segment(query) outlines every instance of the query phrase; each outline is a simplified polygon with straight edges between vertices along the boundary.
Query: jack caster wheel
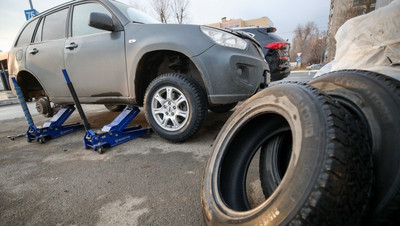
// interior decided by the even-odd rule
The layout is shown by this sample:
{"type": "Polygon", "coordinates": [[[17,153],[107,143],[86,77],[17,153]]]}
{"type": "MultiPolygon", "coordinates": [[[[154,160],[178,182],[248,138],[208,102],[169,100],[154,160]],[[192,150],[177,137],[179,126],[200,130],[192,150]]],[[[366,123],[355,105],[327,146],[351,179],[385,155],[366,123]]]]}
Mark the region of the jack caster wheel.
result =
{"type": "Polygon", "coordinates": [[[104,152],[104,147],[102,146],[100,146],[96,148],[96,150],[99,154],[103,154],[104,152]]]}
{"type": "Polygon", "coordinates": [[[40,138],[39,138],[38,142],[39,140],[39,143],[44,144],[46,142],[46,138],[44,137],[40,138]]]}

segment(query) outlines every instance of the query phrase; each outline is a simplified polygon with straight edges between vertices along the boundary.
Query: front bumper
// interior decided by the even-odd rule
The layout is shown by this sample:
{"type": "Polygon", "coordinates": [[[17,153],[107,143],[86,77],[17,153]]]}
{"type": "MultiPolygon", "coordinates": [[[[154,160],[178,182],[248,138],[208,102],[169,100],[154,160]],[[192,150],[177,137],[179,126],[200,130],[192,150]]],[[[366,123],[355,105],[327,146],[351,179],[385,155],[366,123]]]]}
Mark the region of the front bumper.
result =
{"type": "Polygon", "coordinates": [[[206,86],[209,103],[214,104],[225,104],[232,103],[244,100],[253,95],[259,89],[264,87],[270,80],[269,68],[267,62],[264,60],[256,46],[249,41],[247,50],[244,51],[237,49],[215,45],[203,53],[191,59],[197,66],[203,77],[203,80],[206,86]]]}

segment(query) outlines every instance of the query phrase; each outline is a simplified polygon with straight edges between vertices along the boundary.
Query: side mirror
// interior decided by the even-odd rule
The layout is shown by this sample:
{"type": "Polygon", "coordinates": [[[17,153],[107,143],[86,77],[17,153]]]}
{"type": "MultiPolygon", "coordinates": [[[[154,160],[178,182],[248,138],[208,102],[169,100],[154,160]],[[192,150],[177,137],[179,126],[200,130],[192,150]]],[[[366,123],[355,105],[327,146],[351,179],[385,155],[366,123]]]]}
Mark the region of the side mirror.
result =
{"type": "Polygon", "coordinates": [[[91,27],[103,30],[112,31],[114,31],[115,27],[112,18],[106,14],[94,12],[92,12],[89,17],[88,25],[91,27]]]}

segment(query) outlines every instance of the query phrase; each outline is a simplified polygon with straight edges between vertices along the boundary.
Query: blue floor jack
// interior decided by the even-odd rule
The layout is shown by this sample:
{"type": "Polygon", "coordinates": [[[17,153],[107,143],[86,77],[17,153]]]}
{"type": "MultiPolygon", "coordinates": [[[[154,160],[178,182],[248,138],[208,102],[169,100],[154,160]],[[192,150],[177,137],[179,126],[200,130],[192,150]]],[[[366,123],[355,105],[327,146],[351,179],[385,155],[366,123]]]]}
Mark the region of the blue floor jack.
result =
{"type": "Polygon", "coordinates": [[[150,132],[150,129],[140,127],[140,126],[131,127],[127,127],[131,121],[135,118],[140,111],[137,107],[133,107],[129,106],[124,109],[110,124],[104,126],[99,133],[96,133],[91,129],[80,103],[75,90],[66,70],[64,69],[62,70],[65,79],[74,101],[76,107],[82,120],[84,127],[86,131],[83,142],[86,149],[93,148],[93,150],[101,154],[104,152],[104,148],[112,147],[131,140],[135,138],[140,137],[150,132]]]}
{"type": "MultiPolygon", "coordinates": [[[[76,109],[72,105],[65,108],[60,109],[56,115],[48,122],[44,123],[42,127],[36,127],[33,121],[32,117],[26,104],[26,102],[22,92],[15,78],[13,76],[12,80],[15,90],[29,127],[26,133],[26,137],[28,142],[35,140],[41,143],[45,143],[49,139],[56,138],[73,132],[81,129],[83,126],[80,124],[63,125],[64,123],[74,111],[76,109]]],[[[22,134],[15,136],[9,136],[10,139],[13,140],[17,137],[21,136],[22,134]]]]}

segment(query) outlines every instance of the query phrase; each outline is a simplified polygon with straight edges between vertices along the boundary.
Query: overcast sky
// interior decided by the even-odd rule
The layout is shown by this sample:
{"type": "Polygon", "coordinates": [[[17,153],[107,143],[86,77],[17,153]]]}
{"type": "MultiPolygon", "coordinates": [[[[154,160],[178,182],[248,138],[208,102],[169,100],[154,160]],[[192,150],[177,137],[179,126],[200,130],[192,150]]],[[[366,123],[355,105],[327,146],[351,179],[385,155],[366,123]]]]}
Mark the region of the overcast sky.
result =
{"type": "MultiPolygon", "coordinates": [[[[266,16],[270,18],[277,29],[276,33],[285,39],[292,39],[294,30],[298,24],[304,24],[310,21],[314,21],[321,30],[327,30],[330,0],[191,0],[190,11],[191,23],[196,24],[207,24],[219,22],[223,16],[229,19],[236,19],[240,18],[244,20],[259,18],[266,16]]],[[[18,32],[25,21],[24,10],[31,8],[28,0],[1,0],[0,27],[0,49],[4,52],[9,50],[18,32]]],[[[68,0],[32,0],[34,8],[40,12],[67,1],[68,0]]],[[[153,11],[149,0],[121,0],[122,2],[135,4],[148,13],[154,16],[153,11]]]]}

